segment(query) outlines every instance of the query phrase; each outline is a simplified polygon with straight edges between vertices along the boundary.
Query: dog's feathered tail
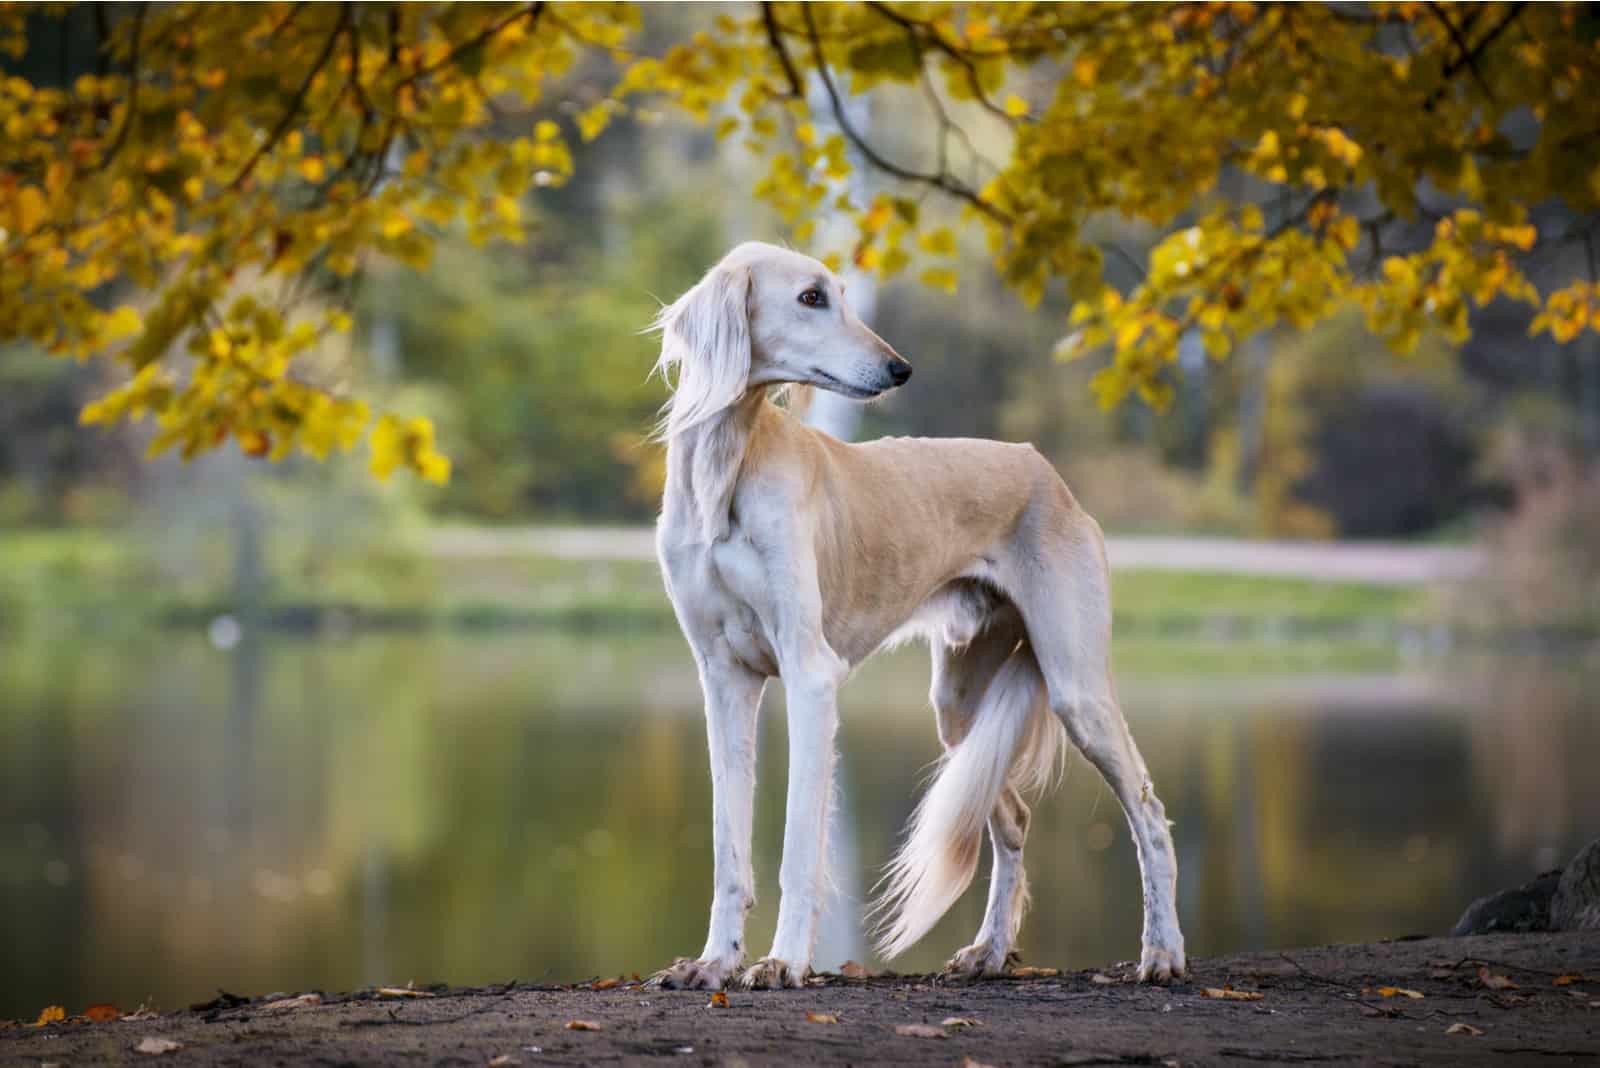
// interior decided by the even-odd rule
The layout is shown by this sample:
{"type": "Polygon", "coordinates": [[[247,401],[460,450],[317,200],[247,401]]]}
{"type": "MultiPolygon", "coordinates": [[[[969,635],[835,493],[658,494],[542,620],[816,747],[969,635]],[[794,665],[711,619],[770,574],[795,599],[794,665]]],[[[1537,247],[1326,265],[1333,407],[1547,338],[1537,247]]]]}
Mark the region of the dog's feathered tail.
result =
{"type": "Polygon", "coordinates": [[[901,954],[925,935],[969,886],[975,874],[984,826],[1006,786],[1040,793],[1057,779],[1064,749],[1064,728],[1049,709],[1044,681],[1030,647],[1023,642],[1001,666],[982,697],[965,736],[941,758],[934,779],[916,809],[900,850],[887,868],[873,912],[881,917],[877,949],[886,960],[901,954]]]}

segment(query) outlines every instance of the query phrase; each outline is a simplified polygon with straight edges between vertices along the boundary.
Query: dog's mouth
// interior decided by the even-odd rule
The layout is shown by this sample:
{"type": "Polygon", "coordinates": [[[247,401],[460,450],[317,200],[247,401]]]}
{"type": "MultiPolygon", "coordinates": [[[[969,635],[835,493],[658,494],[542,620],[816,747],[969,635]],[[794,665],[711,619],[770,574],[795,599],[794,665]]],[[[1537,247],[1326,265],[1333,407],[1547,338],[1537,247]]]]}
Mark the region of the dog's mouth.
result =
{"type": "Polygon", "coordinates": [[[883,391],[866,389],[847,382],[817,367],[812,367],[811,372],[821,380],[818,384],[854,399],[870,399],[879,395],[883,391]]]}

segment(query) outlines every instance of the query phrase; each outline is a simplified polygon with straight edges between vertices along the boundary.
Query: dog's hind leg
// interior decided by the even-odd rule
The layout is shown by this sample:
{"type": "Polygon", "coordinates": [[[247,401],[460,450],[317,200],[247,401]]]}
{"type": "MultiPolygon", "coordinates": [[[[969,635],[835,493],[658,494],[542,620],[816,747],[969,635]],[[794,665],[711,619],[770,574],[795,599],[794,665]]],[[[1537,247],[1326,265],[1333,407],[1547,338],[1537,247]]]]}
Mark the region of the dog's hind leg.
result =
{"type": "MultiPolygon", "coordinates": [[[[1031,812],[1015,785],[1006,786],[986,824],[992,848],[992,866],[986,913],[974,942],[956,953],[944,968],[946,975],[963,978],[1002,973],[1010,958],[1028,898],[1023,852],[1031,812]]],[[[1001,665],[1010,655],[1031,656],[1026,648],[1016,648],[1023,634],[1019,621],[997,623],[965,645],[956,646],[936,641],[933,648],[933,673],[930,697],[936,711],[940,741],[947,750],[960,743],[1001,665]]]]}
{"type": "Polygon", "coordinates": [[[1010,580],[1046,683],[1051,707],[1078,748],[1101,773],[1124,810],[1135,843],[1141,871],[1144,921],[1139,980],[1163,981],[1183,974],[1187,964],[1176,909],[1176,859],[1165,811],[1117,701],[1110,668],[1111,612],[1109,575],[1099,526],[1072,503],[1068,510],[1013,556],[1010,580]]]}

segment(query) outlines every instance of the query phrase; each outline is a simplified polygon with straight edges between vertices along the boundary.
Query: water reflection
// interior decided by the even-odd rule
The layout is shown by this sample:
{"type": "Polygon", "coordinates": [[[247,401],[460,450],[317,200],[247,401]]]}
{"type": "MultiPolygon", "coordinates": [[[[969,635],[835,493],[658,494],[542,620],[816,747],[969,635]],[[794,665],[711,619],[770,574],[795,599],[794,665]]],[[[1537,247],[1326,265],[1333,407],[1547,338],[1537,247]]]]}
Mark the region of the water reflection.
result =
{"type": "MultiPolygon", "coordinates": [[[[709,897],[709,786],[697,687],[686,652],[675,634],[615,638],[547,633],[465,638],[378,636],[331,643],[251,637],[222,653],[200,636],[157,635],[141,646],[92,647],[25,637],[0,653],[0,935],[10,967],[0,971],[0,1017],[32,1016],[45,1003],[185,1004],[223,988],[253,993],[413,981],[568,980],[649,969],[700,945],[709,897]]],[[[1600,831],[1600,734],[1584,703],[1584,672],[1532,661],[1452,668],[1450,687],[1424,677],[1173,680],[1123,678],[1128,714],[1177,825],[1182,916],[1195,954],[1444,930],[1472,895],[1521,880],[1600,831]]],[[[911,809],[923,767],[936,753],[923,655],[911,649],[871,665],[847,692],[841,744],[841,893],[818,957],[826,964],[863,953],[858,906],[911,809]]],[[[1089,767],[1075,757],[1064,788],[1040,809],[1028,850],[1035,904],[1022,940],[1031,961],[1082,967],[1135,954],[1140,897],[1131,845],[1114,803],[1089,767]]],[[[785,738],[779,699],[763,719],[753,946],[770,938],[776,915],[785,738]]],[[[982,890],[971,893],[901,967],[931,968],[970,937],[982,910],[982,890]]]]}

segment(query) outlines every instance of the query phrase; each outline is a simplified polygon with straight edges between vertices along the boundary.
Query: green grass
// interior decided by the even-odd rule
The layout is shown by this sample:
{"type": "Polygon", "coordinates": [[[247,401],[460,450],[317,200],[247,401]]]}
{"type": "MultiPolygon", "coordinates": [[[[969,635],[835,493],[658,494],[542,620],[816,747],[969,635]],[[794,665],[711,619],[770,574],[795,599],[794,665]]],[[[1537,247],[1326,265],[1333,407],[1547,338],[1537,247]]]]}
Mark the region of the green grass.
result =
{"type": "Polygon", "coordinates": [[[1426,611],[1427,591],[1415,588],[1315,581],[1310,579],[1146,570],[1116,572],[1113,577],[1113,605],[1116,618],[1143,624],[1157,622],[1200,622],[1211,620],[1284,621],[1326,624],[1418,620],[1426,611]]]}
{"type": "MultiPolygon", "coordinates": [[[[557,623],[587,628],[672,626],[672,616],[654,563],[627,561],[575,562],[517,553],[470,557],[432,557],[401,536],[332,550],[269,553],[261,611],[285,626],[314,627],[333,615],[353,626],[483,629],[557,623]]],[[[0,531],[0,623],[13,627],[51,622],[102,628],[168,622],[191,625],[233,608],[232,576],[225,537],[177,560],[125,534],[87,530],[0,531]]],[[[1197,634],[1225,645],[1231,639],[1339,638],[1371,642],[1385,627],[1426,620],[1426,595],[1422,590],[1295,579],[1200,573],[1133,571],[1114,575],[1113,602],[1119,635],[1156,638],[1197,634]]]]}

